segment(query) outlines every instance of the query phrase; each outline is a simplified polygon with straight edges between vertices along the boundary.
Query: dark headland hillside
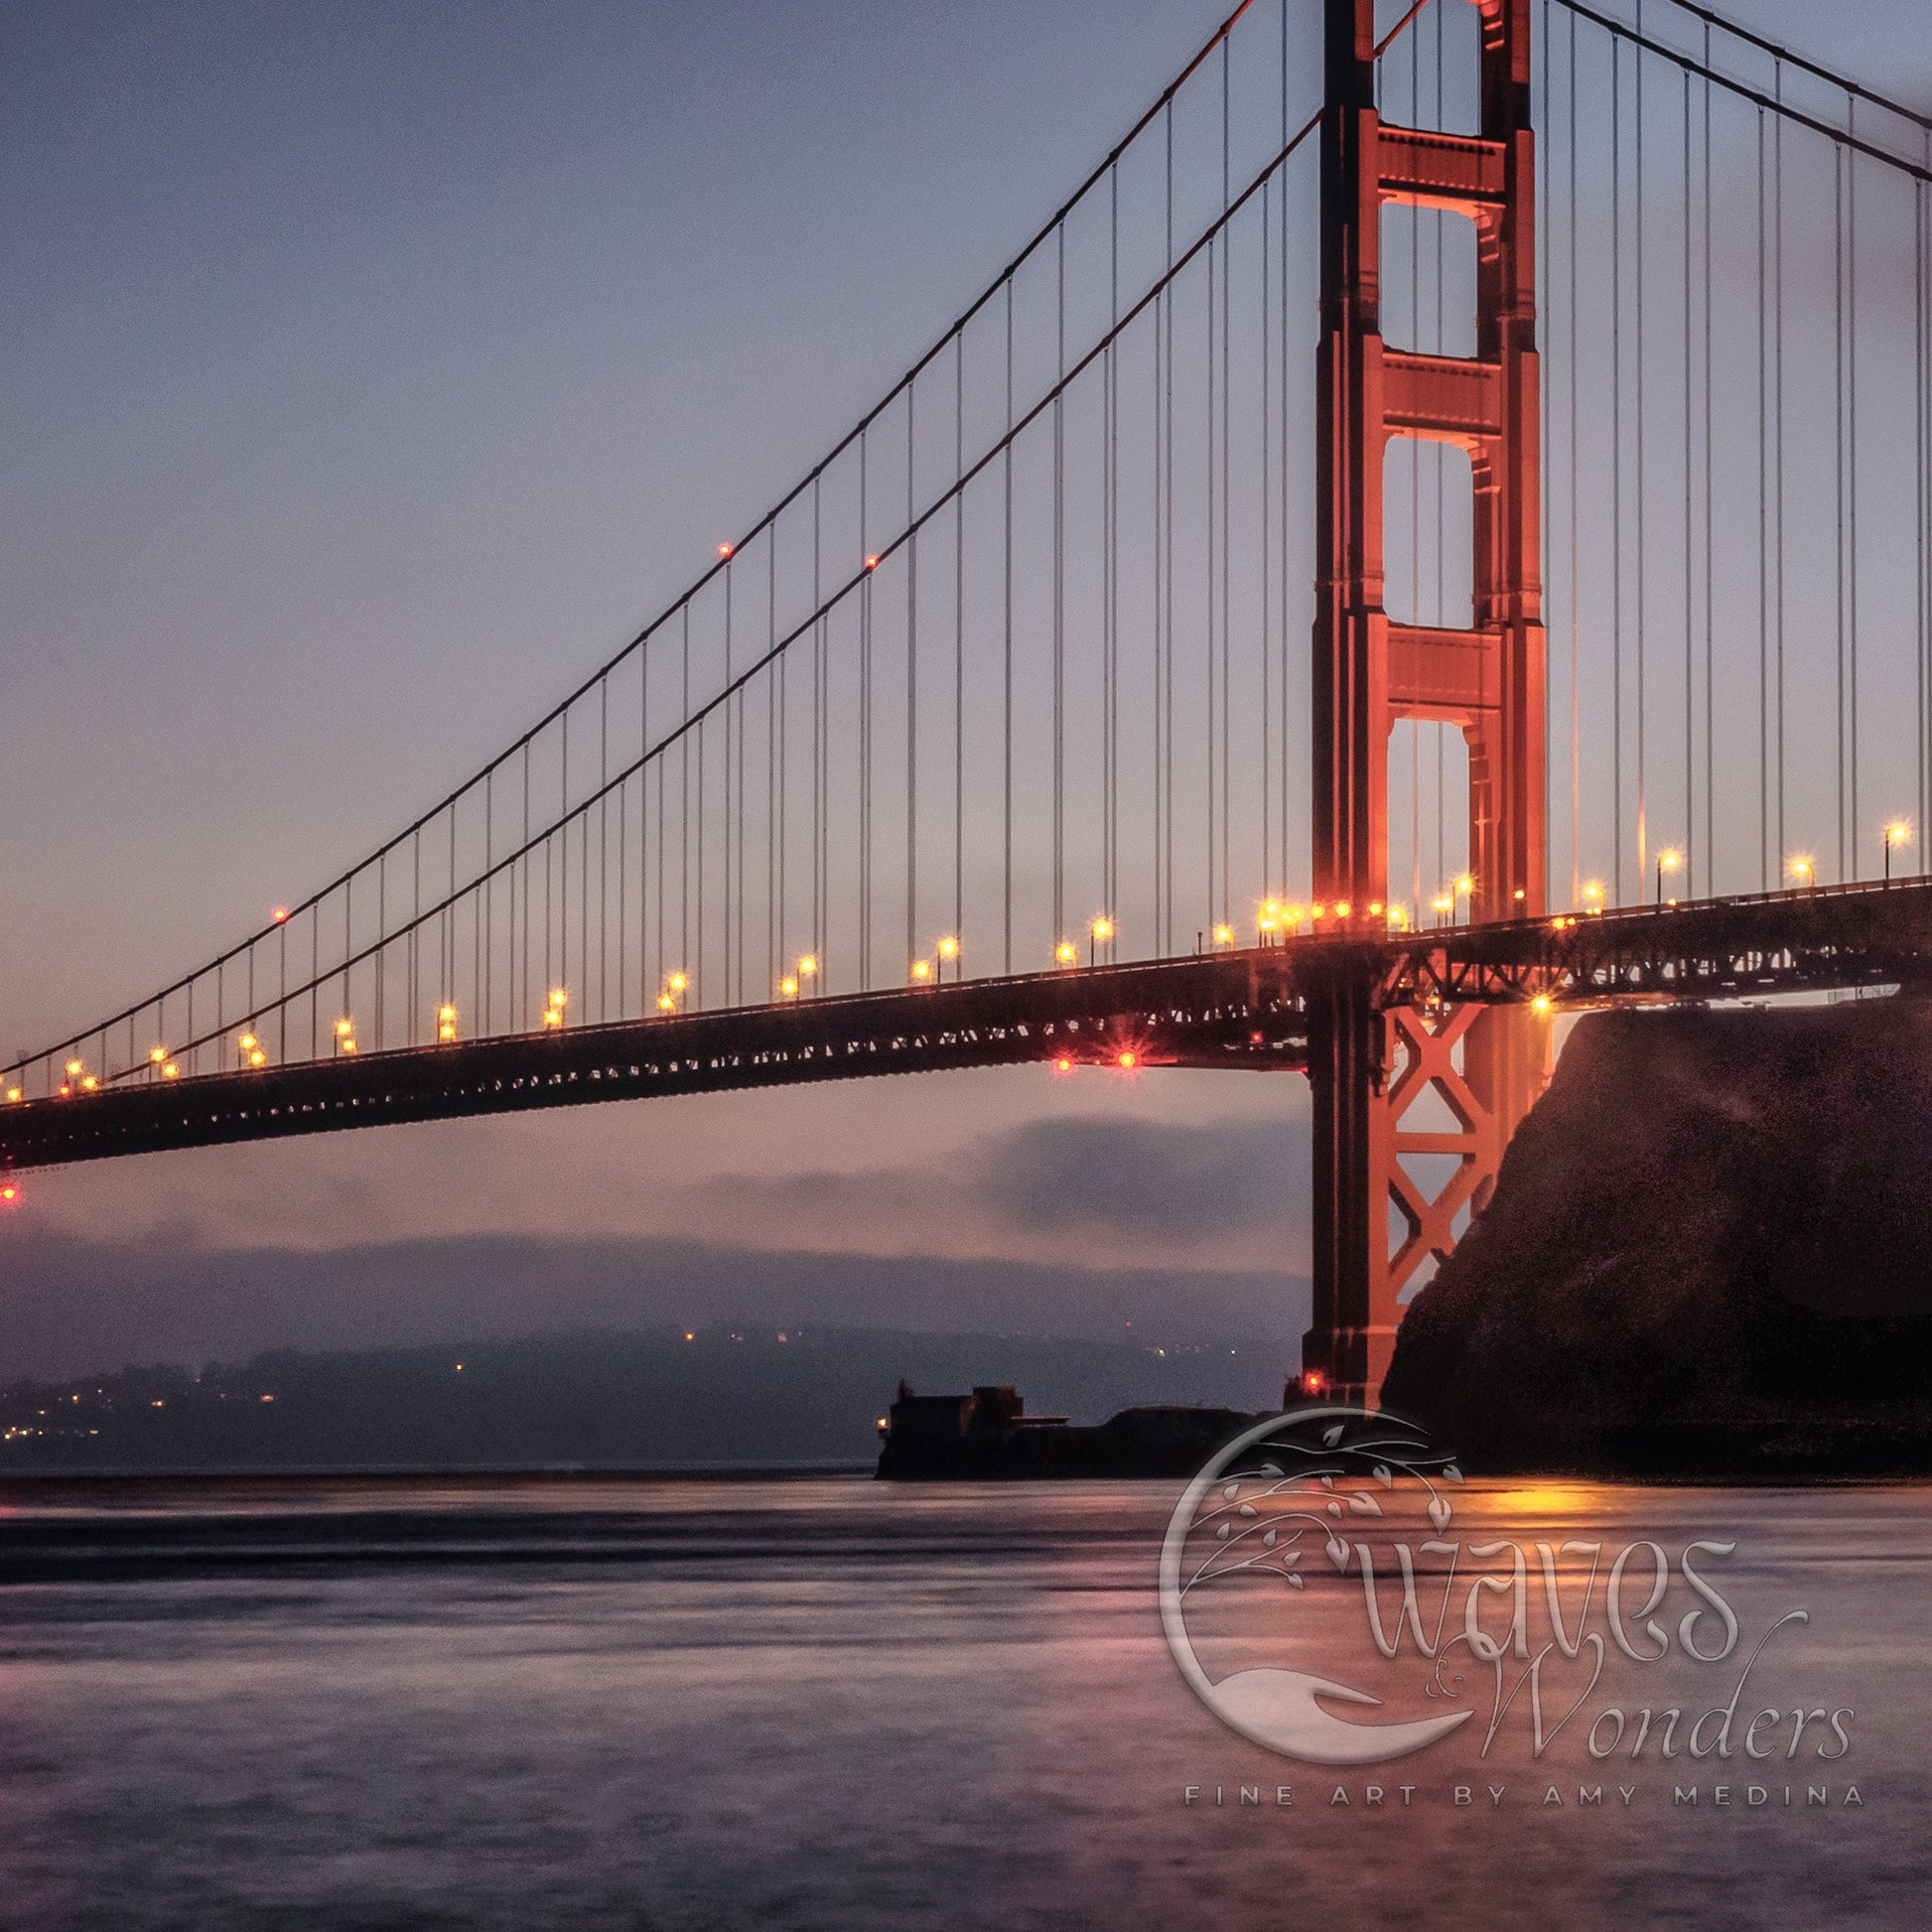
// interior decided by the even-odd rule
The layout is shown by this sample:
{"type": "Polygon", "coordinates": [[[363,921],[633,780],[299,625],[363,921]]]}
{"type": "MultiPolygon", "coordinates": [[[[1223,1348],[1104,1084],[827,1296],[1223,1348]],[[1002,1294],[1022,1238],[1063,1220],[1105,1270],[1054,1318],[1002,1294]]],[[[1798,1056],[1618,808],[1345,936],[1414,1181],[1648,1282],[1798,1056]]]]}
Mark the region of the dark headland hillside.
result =
{"type": "Polygon", "coordinates": [[[1932,999],[1897,997],[1807,1008],[1628,1011],[1587,1016],[1577,1025],[1549,1090],[1511,1144],[1491,1205],[1408,1311],[1383,1397],[1389,1408],[1428,1419],[1477,1466],[1667,1476],[1898,1472],[1932,1469],[1932,999]]]}

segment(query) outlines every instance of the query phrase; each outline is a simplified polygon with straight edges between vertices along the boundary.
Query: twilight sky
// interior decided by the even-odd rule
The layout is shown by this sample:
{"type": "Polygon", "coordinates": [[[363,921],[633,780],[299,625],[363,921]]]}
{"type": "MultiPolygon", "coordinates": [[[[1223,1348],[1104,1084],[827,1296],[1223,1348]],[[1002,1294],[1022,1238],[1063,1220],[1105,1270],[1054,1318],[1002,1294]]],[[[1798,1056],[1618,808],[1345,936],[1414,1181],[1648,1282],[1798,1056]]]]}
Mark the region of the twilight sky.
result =
{"type": "MultiPolygon", "coordinates": [[[[0,1040],[27,1047],[159,983],[355,856],[496,749],[684,585],[921,350],[1160,89],[1223,12],[1222,0],[727,4],[121,4],[0,3],[0,1040]]],[[[1306,1094],[1299,1080],[1173,1073],[1141,1080],[1008,1071],[335,1137],[36,1174],[0,1236],[0,1309],[9,1243],[86,1240],[114,1250],[119,1295],[146,1251],[308,1248],[478,1235],[608,1238],[1082,1268],[1260,1275],[1304,1266],[1306,1094]]],[[[1917,99],[1932,99],[1932,52],[1912,2],[1739,4],[1735,16],[1917,99]]]]}

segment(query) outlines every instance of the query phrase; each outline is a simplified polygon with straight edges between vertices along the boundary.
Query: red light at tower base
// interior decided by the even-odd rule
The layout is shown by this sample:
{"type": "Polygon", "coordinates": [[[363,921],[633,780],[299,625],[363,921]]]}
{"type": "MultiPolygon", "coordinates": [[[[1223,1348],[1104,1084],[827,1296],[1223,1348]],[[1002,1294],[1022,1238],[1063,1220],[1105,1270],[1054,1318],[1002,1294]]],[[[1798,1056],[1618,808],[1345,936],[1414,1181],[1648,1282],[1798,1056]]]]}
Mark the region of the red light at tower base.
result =
{"type": "Polygon", "coordinates": [[[1139,1056],[1133,1049],[1123,1049],[1117,1056],[1117,1064],[1123,1071],[1130,1071],[1139,1065],[1139,1056]]]}
{"type": "Polygon", "coordinates": [[[1053,1063],[1055,1073],[1064,1075],[1071,1072],[1073,1065],[1073,1059],[1068,1055],[1063,1054],[1056,1057],[1053,1063]]]}
{"type": "Polygon", "coordinates": [[[18,1184],[9,1180],[0,1183],[0,1205],[11,1205],[17,1201],[19,1194],[18,1184]]]}

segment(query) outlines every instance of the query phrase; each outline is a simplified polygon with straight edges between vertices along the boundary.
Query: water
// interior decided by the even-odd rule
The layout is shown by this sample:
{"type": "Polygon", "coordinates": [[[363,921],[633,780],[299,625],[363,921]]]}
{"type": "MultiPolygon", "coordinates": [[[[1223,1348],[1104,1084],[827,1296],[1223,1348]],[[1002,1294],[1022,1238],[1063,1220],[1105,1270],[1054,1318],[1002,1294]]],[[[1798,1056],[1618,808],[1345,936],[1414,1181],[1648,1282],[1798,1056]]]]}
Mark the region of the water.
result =
{"type": "MultiPolygon", "coordinates": [[[[1461,1500],[1463,1536],[1599,1535],[1607,1542],[1735,1539],[1723,1575],[1748,1646],[1792,1604],[1811,1619],[1778,1631],[1751,1680],[1766,1702],[1852,1708],[1850,1752],[1831,1764],[1770,1762],[1764,1806],[1745,1805],[1746,1764],[1590,1761],[1573,1726],[1538,1759],[1512,1720],[1481,1757],[1482,1717],[1403,1763],[1340,1772],[1288,1762],[1226,1730],[1185,1689],[1162,1640],[1154,1578],[1174,1485],[889,1487],[854,1478],[555,1477],[0,1484],[0,1923],[13,1932],[60,1928],[827,1928],[1256,1927],[1440,1924],[1450,1914],[1496,1925],[1919,1925],[1931,1916],[1926,1576],[1932,1491],[1911,1484],[1789,1490],[1477,1489],[1461,1500]],[[1582,1781],[1610,1787],[1603,1807],[1575,1803],[1582,1781]]],[[[1360,1588],[1326,1578],[1291,1604],[1303,1667],[1359,1668],[1360,1588]]],[[[1222,1635],[1266,1647],[1287,1596],[1241,1602],[1222,1635]]],[[[1622,1702],[1651,1687],[1642,1669],[1619,1659],[1622,1702]]],[[[1727,1696],[1738,1658],[1696,1680],[1727,1696]]]]}

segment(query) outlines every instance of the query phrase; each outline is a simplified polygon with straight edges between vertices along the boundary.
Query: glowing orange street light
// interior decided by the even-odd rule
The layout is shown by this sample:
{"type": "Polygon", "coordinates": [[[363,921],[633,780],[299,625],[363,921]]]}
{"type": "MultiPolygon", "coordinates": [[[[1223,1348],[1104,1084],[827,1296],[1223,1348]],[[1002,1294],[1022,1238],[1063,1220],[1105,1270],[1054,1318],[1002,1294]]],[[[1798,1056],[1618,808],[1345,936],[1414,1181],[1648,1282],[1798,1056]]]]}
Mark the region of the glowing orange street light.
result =
{"type": "Polygon", "coordinates": [[[1440,895],[1432,900],[1432,908],[1438,915],[1437,922],[1439,926],[1448,924],[1454,908],[1454,901],[1451,896],[1440,895]]]}
{"type": "Polygon", "coordinates": [[[1683,859],[1676,849],[1667,847],[1658,854],[1656,876],[1657,881],[1656,899],[1659,906],[1663,904],[1663,877],[1666,872],[1674,872],[1679,869],[1683,859]]]}
{"type": "Polygon", "coordinates": [[[961,942],[956,936],[946,935],[937,940],[935,950],[940,970],[940,977],[943,978],[945,966],[949,962],[953,963],[954,978],[958,979],[959,969],[957,964],[961,951],[961,942]]]}
{"type": "MultiPolygon", "coordinates": [[[[266,1058],[265,1052],[257,1046],[248,1053],[248,1062],[251,1066],[259,1067],[265,1064],[266,1058]]],[[[164,1070],[164,1077],[176,1077],[176,1070],[172,1065],[164,1070]]],[[[347,1042],[347,1051],[354,1051],[354,1041],[347,1042]]]]}
{"type": "Polygon", "coordinates": [[[1089,933],[1089,965],[1097,964],[1097,948],[1110,945],[1115,937],[1116,927],[1111,917],[1101,913],[1090,922],[1089,933]]]}
{"type": "Polygon", "coordinates": [[[97,1089],[98,1081],[95,1076],[89,1075],[82,1078],[80,1083],[83,1091],[91,1092],[97,1089]]]}
{"type": "Polygon", "coordinates": [[[1908,822],[1900,820],[1889,824],[1884,828],[1883,843],[1884,881],[1888,886],[1891,873],[1891,857],[1894,847],[1901,847],[1910,842],[1911,828],[1908,822]]]}
{"type": "Polygon", "coordinates": [[[932,962],[923,958],[911,962],[909,974],[912,981],[918,983],[928,982],[932,977],[932,962]]]}
{"type": "Polygon", "coordinates": [[[65,1070],[69,1076],[78,1076],[82,1070],[82,1063],[78,1058],[69,1060],[66,1064],[65,1070]]]}
{"type": "Polygon", "coordinates": [[[18,1087],[9,1087],[6,1091],[6,1101],[11,1104],[21,1102],[23,1095],[22,1089],[18,1087]]]}
{"type": "Polygon", "coordinates": [[[669,1014],[677,1012],[677,1003],[674,997],[667,991],[658,996],[656,1003],[657,1009],[662,1013],[669,1014]]]}
{"type": "Polygon", "coordinates": [[[1218,949],[1232,949],[1235,943],[1235,932],[1231,925],[1224,923],[1215,925],[1212,935],[1214,944],[1218,949]]]}
{"type": "Polygon", "coordinates": [[[797,963],[797,972],[801,980],[816,976],[819,970],[819,961],[815,955],[808,954],[800,957],[797,963]]]}
{"type": "Polygon", "coordinates": [[[734,545],[729,542],[720,542],[717,547],[720,560],[729,560],[734,554],[734,545]]]}
{"type": "Polygon", "coordinates": [[[1788,862],[1788,870],[1799,887],[1807,889],[1815,887],[1815,864],[1808,856],[1798,856],[1788,862]]]}
{"type": "Polygon", "coordinates": [[[1062,1075],[1070,1073],[1074,1063],[1070,1055],[1062,1054],[1055,1058],[1053,1063],[1055,1072],[1062,1075]]]}
{"type": "Polygon", "coordinates": [[[438,1019],[438,1037],[441,1042],[453,1042],[458,1038],[457,1010],[454,1005],[444,1004],[439,1008],[438,1019]]]}
{"type": "Polygon", "coordinates": [[[289,907],[278,905],[272,908],[271,917],[273,923],[281,923],[286,921],[290,915],[289,907]]]}
{"type": "Polygon", "coordinates": [[[1602,913],[1604,902],[1604,890],[1600,883],[1593,880],[1585,884],[1582,890],[1582,896],[1587,910],[1595,914],[1602,913]]]}
{"type": "Polygon", "coordinates": [[[879,555],[867,555],[865,562],[865,568],[868,573],[876,571],[881,561],[879,555]]]}
{"type": "Polygon", "coordinates": [[[1069,967],[1077,964],[1077,947],[1071,940],[1061,940],[1055,945],[1054,956],[1056,964],[1062,967],[1069,967]]]}
{"type": "Polygon", "coordinates": [[[170,1080],[180,1078],[180,1070],[177,1063],[170,1061],[163,1065],[162,1072],[162,1078],[170,1080]]]}
{"type": "Polygon", "coordinates": [[[1122,1070],[1131,1071],[1138,1065],[1138,1054],[1131,1048],[1121,1050],[1117,1056],[1117,1064],[1122,1070]]]}
{"type": "Polygon", "coordinates": [[[1549,994],[1540,993],[1532,999],[1531,1004],[1533,1011],[1540,1015],[1547,1015],[1552,1011],[1553,1003],[1549,994]]]}
{"type": "Polygon", "coordinates": [[[18,1185],[11,1181],[0,1183],[0,1203],[11,1205],[18,1199],[18,1185]]]}
{"type": "Polygon", "coordinates": [[[1352,909],[1350,901],[1344,899],[1336,901],[1333,908],[1334,913],[1337,918],[1346,919],[1351,915],[1352,909]]]}
{"type": "Polygon", "coordinates": [[[787,975],[779,980],[778,989],[781,999],[788,1000],[795,1000],[798,994],[799,984],[796,977],[787,975]]]}

